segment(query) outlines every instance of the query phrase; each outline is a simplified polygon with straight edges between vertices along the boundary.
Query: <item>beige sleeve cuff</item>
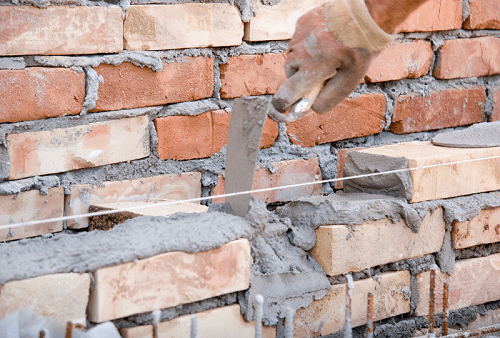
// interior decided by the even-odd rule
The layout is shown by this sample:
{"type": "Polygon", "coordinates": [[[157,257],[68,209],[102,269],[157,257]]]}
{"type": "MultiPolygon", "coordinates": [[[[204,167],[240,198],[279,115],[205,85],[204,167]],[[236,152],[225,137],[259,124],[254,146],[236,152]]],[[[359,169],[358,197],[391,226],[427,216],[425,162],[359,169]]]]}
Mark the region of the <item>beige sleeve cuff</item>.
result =
{"type": "Polygon", "coordinates": [[[353,48],[363,48],[371,52],[378,52],[387,44],[393,41],[396,36],[387,33],[380,28],[374,21],[369,12],[364,0],[335,0],[326,4],[325,9],[325,19],[330,30],[346,47],[353,48]]]}

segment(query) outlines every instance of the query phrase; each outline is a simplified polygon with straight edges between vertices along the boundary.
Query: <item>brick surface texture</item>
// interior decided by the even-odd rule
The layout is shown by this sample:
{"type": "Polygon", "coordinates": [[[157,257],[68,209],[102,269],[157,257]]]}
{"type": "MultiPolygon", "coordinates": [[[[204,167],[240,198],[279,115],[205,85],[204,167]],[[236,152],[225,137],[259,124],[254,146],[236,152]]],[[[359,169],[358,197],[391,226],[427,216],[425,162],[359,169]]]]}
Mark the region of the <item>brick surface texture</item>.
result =
{"type": "Polygon", "coordinates": [[[95,281],[95,286],[90,295],[89,312],[89,320],[96,322],[101,322],[143,312],[175,306],[213,297],[224,294],[247,289],[250,281],[250,246],[248,240],[243,239],[230,242],[217,249],[192,254],[181,252],[172,252],[141,260],[136,263],[128,263],[97,270],[94,275],[95,281]]]}
{"type": "Polygon", "coordinates": [[[464,28],[469,29],[500,29],[500,6],[496,0],[475,0],[469,3],[470,10],[470,14],[465,23],[464,24],[464,28]]]}
{"type": "Polygon", "coordinates": [[[365,81],[374,83],[401,79],[406,78],[418,78],[427,74],[429,71],[433,55],[431,43],[426,41],[418,40],[409,42],[394,42],[386,46],[375,58],[371,63],[369,68],[365,76],[365,81]]]}
{"type": "Polygon", "coordinates": [[[499,74],[500,72],[500,39],[493,37],[481,37],[479,38],[466,39],[446,40],[444,42],[439,55],[436,60],[435,67],[433,73],[434,77],[441,79],[447,79],[471,77],[476,77],[499,74]]]}
{"type": "Polygon", "coordinates": [[[64,6],[50,6],[46,8],[37,8],[33,6],[0,6],[0,15],[2,22],[0,29],[0,55],[56,55],[79,54],[114,53],[123,50],[123,36],[122,11],[120,7],[78,6],[74,7],[64,6]]]}
{"type": "Polygon", "coordinates": [[[85,78],[83,73],[78,73],[68,69],[31,67],[24,70],[0,70],[0,96],[2,99],[0,102],[0,123],[25,121],[34,120],[65,115],[72,115],[77,114],[82,110],[85,94],[85,78]]]}
{"type": "MultiPolygon", "coordinates": [[[[367,293],[374,293],[374,319],[379,320],[405,313],[410,312],[410,300],[407,293],[404,291],[410,284],[410,275],[408,271],[401,271],[399,272],[391,272],[380,274],[377,282],[371,278],[353,282],[354,286],[352,299],[351,320],[352,327],[354,327],[366,324],[367,312],[367,293]]],[[[309,307],[297,310],[294,321],[294,337],[301,338],[325,336],[342,330],[344,325],[346,288],[345,284],[337,284],[332,286],[327,295],[320,300],[313,301],[309,307]]]]}
{"type": "MultiPolygon", "coordinates": [[[[223,146],[227,144],[227,136],[231,114],[223,110],[217,110],[204,113],[194,116],[173,116],[155,119],[155,125],[158,136],[158,154],[161,159],[168,159],[183,160],[208,157],[220,151],[223,146]]],[[[265,123],[260,145],[261,148],[267,148],[273,145],[278,135],[278,124],[268,118],[265,123]]]]}
{"type": "Polygon", "coordinates": [[[174,5],[132,5],[127,12],[124,24],[124,48],[130,50],[153,50],[176,49],[198,47],[227,46],[241,45],[243,34],[243,25],[239,11],[235,6],[224,3],[185,3],[174,5]]]}
{"type": "MultiPolygon", "coordinates": [[[[447,279],[451,285],[451,290],[449,298],[450,304],[450,310],[454,310],[470,306],[482,304],[500,299],[500,254],[496,254],[485,257],[468,259],[457,261],[450,278],[444,273],[438,272],[436,275],[436,309],[442,309],[442,296],[443,284],[447,279]]],[[[417,276],[419,295],[419,302],[416,309],[416,315],[420,316],[424,315],[428,315],[429,293],[429,284],[430,272],[424,272],[417,276]]]]}
{"type": "MultiPolygon", "coordinates": [[[[181,175],[165,175],[141,178],[133,180],[115,181],[105,182],[100,186],[89,184],[72,185],[70,189],[70,194],[65,197],[65,211],[66,215],[75,215],[88,213],[90,204],[104,204],[125,201],[140,201],[156,199],[161,199],[180,200],[201,197],[201,173],[184,173],[181,175]]],[[[74,220],[68,220],[67,226],[73,229],[84,228],[88,227],[88,218],[79,218],[74,220]]]]}
{"type": "Polygon", "coordinates": [[[393,119],[389,129],[395,133],[400,134],[432,130],[459,126],[482,122],[483,120],[483,112],[486,100],[486,93],[484,87],[477,86],[477,87],[458,89],[446,89],[442,91],[436,91],[427,96],[421,94],[401,95],[396,100],[393,119]]]}
{"type": "Polygon", "coordinates": [[[76,169],[88,168],[142,158],[149,156],[149,131],[148,127],[149,121],[146,116],[136,117],[95,123],[67,128],[63,128],[47,131],[31,132],[16,134],[9,134],[7,138],[8,150],[11,163],[9,179],[17,179],[32,176],[63,172],[76,169]]]}
{"type": "Polygon", "coordinates": [[[285,53],[278,54],[250,55],[243,55],[235,57],[230,57],[227,64],[220,65],[220,75],[222,84],[221,93],[221,98],[234,98],[243,95],[250,96],[276,93],[279,87],[286,79],[286,75],[284,71],[285,53]]]}
{"type": "Polygon", "coordinates": [[[137,67],[127,62],[118,66],[108,65],[100,65],[95,68],[97,74],[103,77],[104,83],[99,84],[98,97],[95,108],[91,111],[102,111],[151,106],[194,100],[210,97],[213,91],[213,59],[205,57],[184,57],[181,62],[165,63],[162,71],[156,72],[148,68],[137,67]]]}
{"type": "Polygon", "coordinates": [[[11,313],[21,308],[25,308],[39,315],[44,316],[64,325],[69,321],[86,325],[86,309],[88,301],[90,285],[90,276],[87,274],[65,273],[61,274],[56,274],[16,281],[8,282],[0,287],[0,319],[11,313]]]}
{"type": "Polygon", "coordinates": [[[407,18],[403,23],[398,26],[397,31],[400,32],[424,32],[448,30],[459,29],[462,25],[462,7],[461,0],[428,0],[412,13],[407,18]]]}
{"type": "Polygon", "coordinates": [[[310,255],[319,262],[327,274],[331,276],[360,271],[372,267],[398,261],[404,259],[416,258],[439,251],[442,245],[445,228],[442,209],[438,208],[433,214],[427,214],[420,225],[418,233],[413,233],[404,220],[400,220],[394,224],[388,218],[376,221],[368,221],[356,226],[354,232],[344,225],[330,225],[320,226],[316,231],[317,242],[310,255]],[[391,248],[385,251],[381,248],[391,248]]]}
{"type": "Polygon", "coordinates": [[[500,87],[497,87],[493,88],[493,95],[494,105],[492,113],[490,118],[490,122],[496,121],[500,121],[500,87]]]}
{"type": "Polygon", "coordinates": [[[452,241],[454,249],[460,249],[478,245],[491,243],[500,242],[500,208],[483,210],[479,214],[468,221],[462,222],[457,222],[453,223],[452,233],[452,241]]]}
{"type": "MultiPolygon", "coordinates": [[[[43,195],[37,190],[22,192],[15,195],[10,195],[0,196],[0,225],[5,225],[13,223],[17,223],[63,217],[64,196],[64,192],[63,188],[53,188],[48,190],[48,195],[43,195]]],[[[11,228],[0,229],[0,241],[8,241],[37,236],[47,233],[52,233],[64,230],[62,220],[34,225],[11,228]]]]}
{"type": "Polygon", "coordinates": [[[287,134],[293,144],[301,145],[303,147],[310,147],[319,144],[326,143],[351,138],[375,134],[381,132],[385,121],[386,101],[383,94],[373,94],[369,95],[364,95],[351,99],[346,99],[333,109],[332,112],[320,115],[310,111],[305,117],[300,120],[287,124],[287,134]]]}

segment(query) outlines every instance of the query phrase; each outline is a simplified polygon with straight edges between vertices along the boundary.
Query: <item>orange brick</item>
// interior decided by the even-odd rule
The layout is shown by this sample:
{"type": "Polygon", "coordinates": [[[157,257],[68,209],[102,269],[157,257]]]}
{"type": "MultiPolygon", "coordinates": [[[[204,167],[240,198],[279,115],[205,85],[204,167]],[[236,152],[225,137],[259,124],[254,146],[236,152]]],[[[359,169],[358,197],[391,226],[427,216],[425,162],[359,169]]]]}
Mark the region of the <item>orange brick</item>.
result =
{"type": "MultiPolygon", "coordinates": [[[[183,160],[208,157],[215,153],[219,152],[223,146],[227,144],[227,136],[230,118],[230,114],[223,110],[205,112],[195,116],[172,116],[155,119],[155,125],[158,136],[158,149],[159,157],[163,159],[168,159],[183,160]]],[[[274,144],[275,139],[278,135],[278,124],[268,118],[265,124],[263,134],[260,145],[261,148],[267,148],[274,144]]]]}
{"type": "Polygon", "coordinates": [[[400,134],[439,129],[458,126],[467,125],[483,121],[483,111],[485,106],[486,98],[485,88],[478,86],[476,87],[457,89],[448,89],[441,91],[435,91],[429,96],[424,96],[420,94],[408,95],[402,95],[397,98],[392,122],[389,128],[393,133],[400,134]]]}
{"type": "Polygon", "coordinates": [[[232,98],[244,95],[250,96],[276,93],[280,86],[286,79],[286,75],[284,71],[285,53],[279,54],[251,55],[243,55],[229,58],[228,63],[220,66],[220,74],[222,84],[221,93],[221,98],[232,98]]]}
{"type": "Polygon", "coordinates": [[[194,254],[182,252],[171,252],[138,261],[100,269],[94,273],[95,286],[90,295],[89,308],[89,320],[98,323],[139,313],[175,306],[213,297],[224,294],[247,289],[250,281],[250,246],[248,240],[241,239],[226,244],[219,248],[194,254]]]}
{"type": "Polygon", "coordinates": [[[317,114],[311,111],[301,120],[287,124],[287,134],[294,145],[297,144],[303,147],[311,147],[318,144],[326,143],[351,138],[375,134],[381,132],[384,126],[386,106],[386,101],[383,94],[371,94],[369,95],[364,95],[351,99],[346,99],[337,106],[329,113],[322,115],[317,114]]]}
{"type": "Polygon", "coordinates": [[[162,71],[156,72],[148,68],[137,67],[127,62],[118,66],[106,65],[102,64],[95,68],[96,72],[104,78],[104,83],[99,84],[98,97],[94,111],[102,111],[151,106],[186,101],[190,101],[210,97],[213,92],[213,59],[205,57],[185,57],[182,62],[166,63],[162,71]]]}
{"type": "MultiPolygon", "coordinates": [[[[319,163],[317,158],[312,158],[307,160],[292,160],[273,163],[272,166],[276,170],[273,174],[268,170],[264,168],[257,168],[254,175],[252,190],[310,182],[318,181],[322,179],[319,163]]],[[[313,196],[322,195],[322,188],[321,184],[313,184],[305,186],[251,194],[265,203],[271,203],[281,201],[290,201],[303,196],[313,196]]],[[[211,196],[224,194],[224,180],[220,175],[218,185],[211,189],[211,196]]],[[[225,198],[217,198],[212,201],[215,203],[223,203],[225,198]]]]}
{"type": "Polygon", "coordinates": [[[500,242],[500,208],[483,210],[469,221],[453,223],[452,233],[452,241],[454,249],[460,249],[482,244],[500,242]]]}
{"type": "MultiPolygon", "coordinates": [[[[337,154],[337,178],[342,178],[343,176],[343,171],[344,167],[347,157],[350,152],[359,150],[364,148],[351,148],[347,149],[340,149],[337,154]]],[[[343,181],[337,181],[336,184],[335,188],[338,189],[343,189],[343,181]]]]}
{"type": "Polygon", "coordinates": [[[419,40],[408,42],[394,42],[386,46],[376,58],[372,61],[365,77],[366,82],[380,82],[403,79],[404,78],[418,78],[428,73],[433,55],[431,43],[426,41],[419,40]]]}
{"type": "Polygon", "coordinates": [[[470,15],[464,23],[464,28],[469,29],[500,29],[500,7],[497,0],[475,0],[469,3],[470,11],[470,15]]]}
{"type": "Polygon", "coordinates": [[[429,0],[408,16],[406,20],[397,27],[397,32],[437,31],[446,30],[451,30],[461,28],[462,24],[462,7],[461,0],[429,0]]]}
{"type": "Polygon", "coordinates": [[[441,79],[447,79],[485,76],[489,75],[500,74],[500,39],[492,37],[482,37],[480,38],[450,40],[444,41],[440,54],[436,60],[436,64],[433,73],[434,77],[441,79]]]}
{"type": "Polygon", "coordinates": [[[123,50],[123,32],[122,9],[117,6],[108,7],[104,6],[50,6],[46,8],[37,8],[33,6],[0,6],[0,17],[2,21],[0,25],[0,55],[57,55],[80,54],[115,53],[123,50]]]}
{"type": "Polygon", "coordinates": [[[493,95],[494,105],[492,113],[490,118],[490,122],[496,121],[500,121],[500,87],[498,87],[493,89],[493,95]]]}
{"type": "Polygon", "coordinates": [[[0,102],[0,123],[25,121],[34,120],[65,115],[72,115],[77,114],[81,111],[85,95],[85,75],[82,73],[77,73],[70,69],[44,68],[33,67],[22,70],[0,70],[0,96],[2,99],[0,102]]]}

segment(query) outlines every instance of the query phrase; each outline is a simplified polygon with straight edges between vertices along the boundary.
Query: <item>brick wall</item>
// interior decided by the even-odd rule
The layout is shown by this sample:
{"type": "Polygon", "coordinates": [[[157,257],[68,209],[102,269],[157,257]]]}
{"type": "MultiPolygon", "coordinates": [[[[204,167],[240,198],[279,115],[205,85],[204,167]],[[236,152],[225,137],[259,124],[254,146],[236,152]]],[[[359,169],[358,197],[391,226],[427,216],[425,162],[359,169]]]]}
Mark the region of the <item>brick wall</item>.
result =
{"type": "MultiPolygon", "coordinates": [[[[97,3],[80,1],[13,1],[0,4],[0,225],[83,214],[95,207],[116,209],[135,201],[179,200],[223,194],[225,148],[233,99],[242,95],[271,97],[286,78],[283,68],[288,40],[292,36],[296,20],[309,9],[327,2],[318,0],[283,0],[270,7],[259,0],[186,3],[182,1],[142,0],[97,3]]],[[[429,0],[399,26],[397,37],[373,61],[365,77],[354,93],[326,115],[312,114],[285,126],[266,120],[254,183],[256,189],[342,177],[347,155],[353,152],[387,155],[384,145],[395,144],[404,158],[421,164],[438,163],[441,156],[426,147],[422,158],[413,156],[411,141],[428,141],[444,128],[458,129],[475,123],[500,121],[500,7],[495,0],[429,0]]],[[[239,336],[253,336],[253,328],[236,310],[236,292],[248,290],[258,244],[247,234],[200,253],[184,253],[166,248],[155,253],[97,268],[86,267],[74,275],[69,267],[31,277],[0,278],[0,319],[20,304],[63,323],[70,319],[89,324],[130,316],[134,317],[120,332],[127,337],[150,335],[150,322],[141,318],[157,308],[176,312],[162,317],[164,337],[178,325],[186,325],[189,313],[195,312],[208,323],[221,318],[235,318],[220,329],[240,332],[239,336]],[[214,262],[209,268],[215,278],[207,278],[196,262],[214,262]],[[206,299],[216,305],[189,308],[189,303],[200,304],[206,299]],[[32,301],[41,294],[48,299],[42,307],[32,301]],[[49,296],[53,284],[65,292],[49,296]],[[178,275],[172,277],[162,267],[175,270],[178,275]],[[147,279],[143,271],[156,275],[158,279],[147,279]],[[122,290],[135,289],[133,296],[122,290]],[[187,274],[189,282],[179,283],[187,274]]],[[[401,290],[406,286],[419,291],[421,298],[410,301],[399,293],[377,307],[377,321],[398,315],[424,317],[428,272],[400,264],[403,268],[391,269],[398,262],[413,260],[438,263],[446,235],[459,258],[463,250],[488,246],[485,257],[458,260],[450,278],[454,287],[452,310],[499,300],[495,243],[499,243],[497,205],[483,203],[472,217],[448,219],[446,205],[441,206],[427,213],[417,233],[411,231],[404,218],[397,220],[381,217],[352,224],[329,221],[314,225],[317,239],[303,254],[318,262],[333,286],[322,297],[297,305],[295,332],[298,337],[320,336],[342,331],[342,315],[326,317],[339,309],[342,276],[354,272],[360,303],[374,286],[369,273],[379,271],[382,290],[401,290]],[[479,298],[461,291],[471,287],[489,291],[479,298]],[[469,281],[470,270],[491,277],[469,281]],[[387,254],[380,254],[380,247],[389,248],[387,254]],[[445,222],[453,228],[445,234],[445,222]]],[[[499,190],[499,162],[493,161],[433,173],[433,187],[415,173],[410,204],[499,190]],[[480,173],[473,185],[468,182],[473,173],[480,173]],[[456,181],[447,179],[459,171],[456,181]]],[[[97,237],[87,217],[0,229],[0,257],[15,246],[85,233],[97,237]]],[[[342,181],[254,195],[271,209],[302,197],[324,200],[343,187],[342,181]]],[[[283,313],[277,323],[269,323],[265,336],[282,335],[283,313]]],[[[450,161],[477,157],[478,151],[448,152],[450,161]]],[[[362,325],[365,306],[355,309],[354,326],[362,325]]],[[[498,156],[498,149],[488,150],[484,156],[498,156]]],[[[193,206],[187,211],[205,211],[193,206]]],[[[25,256],[16,261],[22,266],[25,256]]],[[[139,210],[134,216],[148,214],[139,210]]]]}

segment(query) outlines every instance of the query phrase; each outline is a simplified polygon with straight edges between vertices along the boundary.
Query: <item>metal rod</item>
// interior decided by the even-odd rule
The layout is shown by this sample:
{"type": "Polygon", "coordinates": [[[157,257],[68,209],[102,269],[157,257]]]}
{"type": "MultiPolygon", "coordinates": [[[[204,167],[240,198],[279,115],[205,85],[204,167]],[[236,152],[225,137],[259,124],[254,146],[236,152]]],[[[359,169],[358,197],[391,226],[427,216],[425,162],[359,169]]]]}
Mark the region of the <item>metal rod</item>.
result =
{"type": "Polygon", "coordinates": [[[67,322],[66,331],[66,336],[64,337],[68,338],[72,338],[73,325],[71,321],[69,321],[67,322]]]}
{"type": "Polygon", "coordinates": [[[152,317],[152,321],[153,329],[152,334],[153,338],[159,338],[159,324],[161,317],[161,311],[159,310],[155,310],[151,313],[152,317]]]}
{"type": "Polygon", "coordinates": [[[190,338],[198,338],[198,324],[197,317],[196,315],[192,315],[191,318],[191,333],[190,338]]]}
{"type": "Polygon", "coordinates": [[[442,335],[445,335],[444,336],[448,335],[448,326],[449,306],[449,295],[450,283],[446,281],[443,285],[443,314],[442,335]]]}
{"type": "Polygon", "coordinates": [[[345,309],[345,313],[344,334],[344,338],[352,338],[351,314],[352,293],[354,288],[353,280],[351,275],[349,273],[346,277],[346,288],[345,309]]]}
{"type": "Polygon", "coordinates": [[[369,338],[373,338],[373,334],[374,324],[373,325],[374,319],[374,298],[372,293],[368,293],[367,300],[367,324],[366,333],[367,331],[366,337],[369,338]]]}
{"type": "Polygon", "coordinates": [[[262,327],[263,307],[264,299],[262,295],[258,294],[255,297],[255,299],[257,304],[255,310],[255,338],[262,338],[262,327]]]}
{"type": "Polygon", "coordinates": [[[442,338],[459,338],[474,337],[496,332],[500,332],[500,324],[496,324],[494,325],[485,327],[468,331],[460,332],[440,337],[442,338]]]}
{"type": "Polygon", "coordinates": [[[435,284],[436,270],[431,268],[430,273],[430,283],[429,304],[429,326],[428,337],[435,337],[434,329],[435,325],[435,284]]]}
{"type": "Polygon", "coordinates": [[[294,311],[292,308],[288,307],[286,307],[285,312],[286,310],[285,317],[285,333],[284,331],[285,338],[293,338],[293,327],[294,315],[294,311]]]}
{"type": "Polygon", "coordinates": [[[39,333],[39,338],[48,338],[48,335],[45,329],[42,329],[39,333]]]}

